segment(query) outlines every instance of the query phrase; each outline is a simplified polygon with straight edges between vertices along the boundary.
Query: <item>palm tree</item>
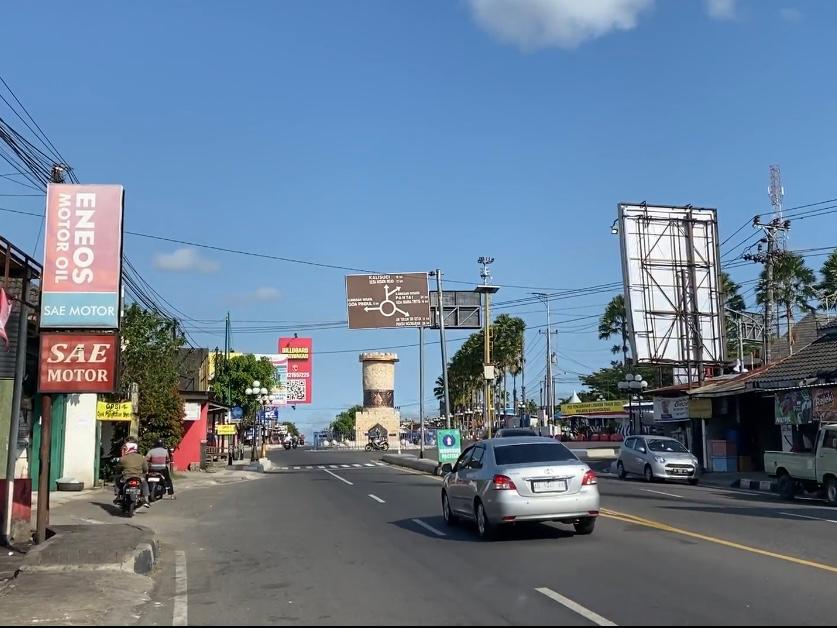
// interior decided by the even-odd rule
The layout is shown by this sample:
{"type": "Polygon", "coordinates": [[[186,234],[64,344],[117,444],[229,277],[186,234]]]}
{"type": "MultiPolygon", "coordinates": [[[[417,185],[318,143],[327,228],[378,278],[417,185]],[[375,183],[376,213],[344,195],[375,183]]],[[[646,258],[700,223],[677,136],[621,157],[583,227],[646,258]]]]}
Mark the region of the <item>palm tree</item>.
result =
{"type": "Polygon", "coordinates": [[[614,336],[621,338],[621,345],[614,345],[611,349],[612,353],[617,354],[622,351],[623,357],[623,364],[627,364],[627,356],[628,352],[627,341],[627,318],[625,306],[624,296],[620,294],[614,297],[608,304],[600,319],[598,331],[600,340],[607,340],[614,336]]]}
{"type": "Polygon", "coordinates": [[[823,280],[816,286],[821,294],[821,298],[830,297],[830,302],[834,304],[834,299],[837,294],[837,248],[827,257],[820,271],[823,280]]]}
{"type": "MultiPolygon", "coordinates": [[[[794,309],[810,309],[809,300],[815,296],[814,286],[816,281],[815,273],[806,265],[804,258],[797,254],[785,251],[780,254],[773,262],[773,278],[774,298],[777,303],[784,306],[787,320],[788,344],[791,354],[793,350],[793,315],[794,309]]],[[[761,274],[756,293],[758,303],[763,305],[767,300],[766,268],[761,274]]]]}
{"type": "MultiPolygon", "coordinates": [[[[725,310],[732,310],[735,312],[743,312],[746,308],[746,304],[740,293],[741,286],[732,279],[729,273],[722,271],[720,274],[720,285],[719,289],[722,306],[725,310]]],[[[726,330],[727,338],[727,351],[734,354],[737,350],[738,344],[738,326],[736,323],[736,314],[730,315],[725,311],[726,330]]]]}

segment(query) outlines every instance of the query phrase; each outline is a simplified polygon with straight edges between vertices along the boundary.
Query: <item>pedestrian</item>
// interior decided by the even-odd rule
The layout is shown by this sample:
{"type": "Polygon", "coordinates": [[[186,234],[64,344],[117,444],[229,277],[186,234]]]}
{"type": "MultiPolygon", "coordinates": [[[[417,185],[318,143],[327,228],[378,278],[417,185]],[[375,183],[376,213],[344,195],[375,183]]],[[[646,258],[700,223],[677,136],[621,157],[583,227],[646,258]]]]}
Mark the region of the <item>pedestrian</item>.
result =
{"type": "Polygon", "coordinates": [[[149,451],[146,456],[150,470],[160,473],[165,478],[168,496],[174,497],[174,489],[170,471],[171,457],[169,449],[165,445],[162,439],[158,439],[155,444],[154,448],[149,451]]]}

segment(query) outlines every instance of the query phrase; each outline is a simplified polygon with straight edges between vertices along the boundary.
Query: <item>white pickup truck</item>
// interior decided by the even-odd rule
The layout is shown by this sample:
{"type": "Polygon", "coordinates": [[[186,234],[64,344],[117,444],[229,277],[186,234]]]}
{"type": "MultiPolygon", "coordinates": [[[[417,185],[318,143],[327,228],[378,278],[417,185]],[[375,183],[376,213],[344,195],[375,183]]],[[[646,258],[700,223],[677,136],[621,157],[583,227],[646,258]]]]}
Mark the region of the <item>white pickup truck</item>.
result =
{"type": "Polygon", "coordinates": [[[808,492],[822,492],[827,502],[832,505],[837,505],[837,424],[827,424],[818,431],[814,453],[794,453],[771,451],[765,452],[764,457],[765,470],[772,476],[777,476],[780,494],[787,499],[792,499],[801,490],[808,492]]]}

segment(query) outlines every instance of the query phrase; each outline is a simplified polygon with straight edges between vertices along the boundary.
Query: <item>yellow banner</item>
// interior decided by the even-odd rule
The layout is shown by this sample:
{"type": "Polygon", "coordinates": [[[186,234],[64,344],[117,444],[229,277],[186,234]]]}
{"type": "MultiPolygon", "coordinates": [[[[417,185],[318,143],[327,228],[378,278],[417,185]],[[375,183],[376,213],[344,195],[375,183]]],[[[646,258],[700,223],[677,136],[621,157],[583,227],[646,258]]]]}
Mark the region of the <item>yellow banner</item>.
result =
{"type": "Polygon", "coordinates": [[[232,424],[220,424],[215,426],[215,433],[218,435],[233,435],[237,433],[236,425],[232,424]]]}
{"type": "Polygon", "coordinates": [[[600,401],[576,403],[571,404],[567,403],[561,405],[560,409],[562,415],[577,415],[595,413],[619,413],[624,412],[624,405],[628,402],[619,400],[613,401],[600,401]]]}
{"type": "Polygon", "coordinates": [[[688,408],[689,410],[689,418],[705,418],[709,419],[712,418],[712,401],[708,398],[693,398],[689,400],[688,408]]]}
{"type": "Polygon", "coordinates": [[[130,401],[111,403],[112,402],[97,401],[96,419],[100,421],[122,421],[129,422],[133,419],[132,408],[132,404],[130,401]]]}

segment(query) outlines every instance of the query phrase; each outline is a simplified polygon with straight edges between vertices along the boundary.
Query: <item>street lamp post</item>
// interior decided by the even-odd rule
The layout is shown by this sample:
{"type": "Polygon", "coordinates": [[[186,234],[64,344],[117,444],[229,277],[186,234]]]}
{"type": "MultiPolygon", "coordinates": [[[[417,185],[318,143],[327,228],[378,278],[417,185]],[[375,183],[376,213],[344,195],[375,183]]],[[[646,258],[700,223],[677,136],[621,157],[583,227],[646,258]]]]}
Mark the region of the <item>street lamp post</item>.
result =
{"type": "Polygon", "coordinates": [[[642,391],[648,387],[648,382],[639,374],[627,374],[624,381],[618,382],[618,389],[621,391],[627,391],[629,396],[629,422],[633,424],[633,402],[635,394],[639,402],[639,416],[635,425],[631,425],[635,430],[635,434],[641,434],[641,425],[642,411],[641,400],[642,391]]]}
{"type": "MultiPolygon", "coordinates": [[[[268,389],[261,386],[261,382],[255,380],[250,387],[245,390],[245,394],[249,397],[252,396],[256,402],[262,409],[262,413],[264,413],[266,406],[274,400],[274,395],[269,393],[268,389]]],[[[259,421],[258,408],[254,417],[253,432],[253,440],[251,450],[251,462],[255,462],[257,459],[258,430],[260,429],[259,421]]]]}

